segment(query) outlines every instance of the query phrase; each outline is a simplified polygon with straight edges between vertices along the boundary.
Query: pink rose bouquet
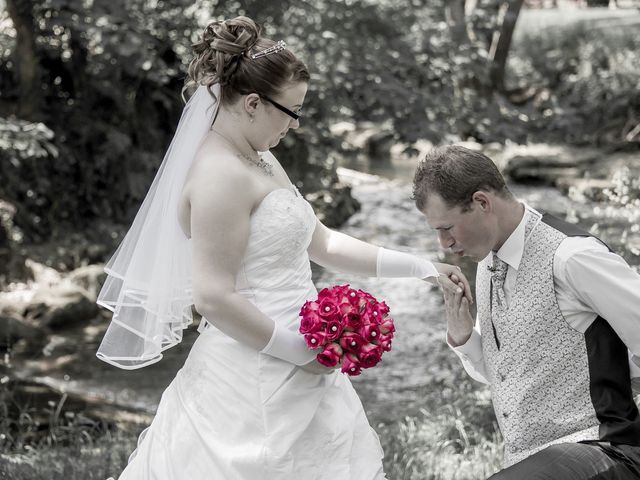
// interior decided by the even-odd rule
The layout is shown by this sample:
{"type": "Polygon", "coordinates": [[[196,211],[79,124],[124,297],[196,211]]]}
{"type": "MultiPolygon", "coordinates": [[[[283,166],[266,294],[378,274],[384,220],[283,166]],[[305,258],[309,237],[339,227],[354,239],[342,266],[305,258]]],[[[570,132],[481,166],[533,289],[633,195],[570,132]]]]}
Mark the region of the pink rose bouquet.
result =
{"type": "Polygon", "coordinates": [[[341,371],[351,376],[359,375],[364,368],[370,368],[378,364],[383,353],[391,350],[391,344],[395,330],[393,319],[388,316],[389,308],[384,301],[379,302],[370,294],[361,290],[352,289],[348,284],[323,289],[319,292],[317,300],[305,302],[300,312],[301,320],[299,329],[311,349],[318,350],[317,361],[328,367],[341,366],[341,371]]]}

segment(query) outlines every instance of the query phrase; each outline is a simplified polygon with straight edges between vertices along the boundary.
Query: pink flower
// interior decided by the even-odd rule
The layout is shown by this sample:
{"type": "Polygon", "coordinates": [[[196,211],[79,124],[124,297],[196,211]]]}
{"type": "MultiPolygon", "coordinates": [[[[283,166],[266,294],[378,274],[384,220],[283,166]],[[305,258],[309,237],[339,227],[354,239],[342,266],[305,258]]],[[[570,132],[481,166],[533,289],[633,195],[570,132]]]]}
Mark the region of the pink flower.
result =
{"type": "Polygon", "coordinates": [[[363,345],[367,343],[360,335],[354,332],[345,332],[340,339],[340,344],[343,349],[348,351],[355,352],[355,353],[359,352],[363,345]]]}
{"type": "Polygon", "coordinates": [[[350,303],[346,302],[342,302],[339,306],[339,314],[343,316],[349,314],[353,312],[356,312],[356,309],[350,303]]]}
{"type": "Polygon", "coordinates": [[[361,320],[361,321],[362,326],[373,324],[378,324],[378,322],[376,321],[374,316],[366,309],[360,314],[361,320]]]}
{"type": "Polygon", "coordinates": [[[322,288],[318,293],[318,300],[322,300],[322,299],[327,297],[328,296],[332,296],[331,289],[327,288],[322,288]]]}
{"type": "Polygon", "coordinates": [[[337,306],[332,299],[324,298],[320,303],[319,315],[323,317],[333,317],[338,311],[337,306]]]}
{"type": "Polygon", "coordinates": [[[360,297],[359,293],[352,289],[349,289],[346,294],[348,300],[350,304],[354,306],[358,306],[361,297],[360,297]]]}
{"type": "Polygon", "coordinates": [[[378,326],[372,323],[373,324],[366,325],[361,328],[359,334],[366,340],[370,342],[374,342],[378,339],[380,335],[380,331],[378,326]]]}
{"type": "Polygon", "coordinates": [[[360,289],[357,292],[359,296],[363,298],[368,301],[376,301],[376,299],[369,293],[360,289]]]}
{"type": "Polygon", "coordinates": [[[379,326],[380,333],[385,335],[389,333],[393,334],[394,331],[395,333],[395,326],[393,320],[394,319],[388,318],[383,321],[379,326]]]}
{"type": "Polygon", "coordinates": [[[318,302],[312,301],[307,301],[303,306],[300,311],[299,315],[302,316],[306,315],[310,313],[315,313],[319,310],[319,306],[318,302]]]}
{"type": "Polygon", "coordinates": [[[377,310],[373,309],[371,311],[366,313],[366,316],[368,323],[379,324],[380,324],[383,319],[382,317],[377,310]]]}
{"type": "Polygon", "coordinates": [[[376,310],[378,311],[380,315],[384,316],[388,315],[389,311],[389,308],[386,302],[382,301],[383,302],[377,302],[376,306],[376,310]]]}
{"type": "Polygon", "coordinates": [[[346,296],[349,289],[349,285],[339,285],[331,288],[331,290],[335,298],[338,298],[346,296]]]}
{"type": "Polygon", "coordinates": [[[374,323],[379,324],[383,322],[385,318],[389,311],[388,306],[383,302],[371,302],[365,307],[365,311],[367,312],[370,323],[374,323]]]}
{"type": "Polygon", "coordinates": [[[302,316],[304,317],[301,319],[299,331],[303,334],[318,332],[323,326],[321,317],[317,313],[313,312],[309,312],[302,316]]]}
{"type": "Polygon", "coordinates": [[[334,300],[336,296],[337,291],[334,289],[339,288],[340,288],[338,285],[337,287],[327,288],[322,289],[318,294],[318,300],[317,298],[318,303],[319,303],[323,302],[321,301],[327,299],[334,300]]]}
{"type": "Polygon", "coordinates": [[[341,322],[334,320],[330,320],[326,322],[325,330],[328,341],[333,341],[339,338],[343,331],[343,326],[341,322]]]}
{"type": "Polygon", "coordinates": [[[343,352],[342,348],[336,343],[329,343],[322,352],[317,355],[317,361],[323,365],[327,367],[332,367],[336,366],[339,362],[342,356],[343,352]]]}
{"type": "Polygon", "coordinates": [[[350,376],[356,376],[361,374],[361,367],[358,358],[355,354],[349,352],[344,355],[342,362],[341,372],[349,375],[350,376]]]}
{"type": "Polygon", "coordinates": [[[357,302],[357,304],[355,305],[359,310],[360,313],[364,312],[366,309],[369,303],[365,298],[359,296],[357,302]]]}
{"type": "Polygon", "coordinates": [[[380,337],[377,342],[380,347],[381,347],[383,351],[387,352],[391,350],[392,346],[392,340],[393,336],[394,335],[391,334],[387,335],[380,335],[380,337]]]}
{"type": "Polygon", "coordinates": [[[348,295],[348,292],[352,290],[348,284],[344,284],[346,285],[338,285],[331,288],[330,290],[334,295],[339,296],[344,296],[348,295]]]}
{"type": "Polygon", "coordinates": [[[362,321],[361,316],[357,313],[349,313],[342,317],[344,318],[343,319],[346,327],[355,330],[359,329],[362,325],[362,321]]]}
{"type": "Polygon", "coordinates": [[[305,340],[309,348],[314,349],[319,348],[323,346],[327,343],[327,337],[326,333],[322,332],[316,332],[310,333],[304,335],[305,340]]]}
{"type": "Polygon", "coordinates": [[[362,347],[359,353],[360,363],[363,368],[371,368],[375,366],[381,360],[381,356],[383,352],[381,347],[373,344],[367,344],[362,347]]]}

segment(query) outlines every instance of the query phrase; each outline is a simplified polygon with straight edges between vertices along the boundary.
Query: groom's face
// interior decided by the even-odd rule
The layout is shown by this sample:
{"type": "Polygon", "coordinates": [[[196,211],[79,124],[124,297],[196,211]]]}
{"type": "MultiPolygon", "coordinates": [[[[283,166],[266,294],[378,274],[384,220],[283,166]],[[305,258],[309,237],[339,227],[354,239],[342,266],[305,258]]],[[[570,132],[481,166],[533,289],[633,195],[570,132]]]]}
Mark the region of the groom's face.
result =
{"type": "Polygon", "coordinates": [[[466,256],[478,262],[485,258],[490,252],[495,242],[494,235],[495,229],[492,225],[492,218],[489,214],[489,210],[484,200],[484,191],[481,196],[475,197],[467,211],[458,206],[451,207],[437,194],[432,194],[428,196],[426,207],[422,212],[425,216],[429,226],[437,232],[438,239],[442,247],[460,256],[466,256]]]}

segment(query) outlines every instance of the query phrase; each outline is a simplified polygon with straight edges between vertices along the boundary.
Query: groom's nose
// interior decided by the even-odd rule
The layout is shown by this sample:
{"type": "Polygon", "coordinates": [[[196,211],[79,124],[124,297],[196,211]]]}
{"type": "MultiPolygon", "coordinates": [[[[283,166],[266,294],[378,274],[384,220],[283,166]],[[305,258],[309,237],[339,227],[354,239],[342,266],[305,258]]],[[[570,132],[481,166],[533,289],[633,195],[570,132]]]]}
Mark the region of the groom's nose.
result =
{"type": "Polygon", "coordinates": [[[455,243],[455,239],[448,232],[440,230],[439,232],[438,230],[438,238],[439,242],[443,248],[451,248],[455,243]]]}

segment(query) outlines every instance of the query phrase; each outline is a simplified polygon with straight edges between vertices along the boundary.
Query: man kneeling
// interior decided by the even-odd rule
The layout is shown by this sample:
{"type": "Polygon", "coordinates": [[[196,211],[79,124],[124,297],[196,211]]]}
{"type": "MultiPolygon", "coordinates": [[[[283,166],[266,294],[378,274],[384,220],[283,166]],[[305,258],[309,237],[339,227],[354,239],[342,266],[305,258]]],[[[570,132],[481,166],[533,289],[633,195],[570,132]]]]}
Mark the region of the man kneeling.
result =
{"type": "Polygon", "coordinates": [[[505,443],[504,461],[506,469],[493,476],[492,480],[519,479],[640,479],[640,416],[632,394],[631,379],[640,375],[640,276],[598,239],[568,223],[524,205],[513,197],[495,164],[485,155],[455,145],[433,149],[420,164],[414,179],[414,200],[445,248],[479,262],[476,279],[477,320],[474,324],[464,292],[453,284],[444,289],[448,327],[447,341],[472,377],[491,386],[494,409],[505,443]]]}

